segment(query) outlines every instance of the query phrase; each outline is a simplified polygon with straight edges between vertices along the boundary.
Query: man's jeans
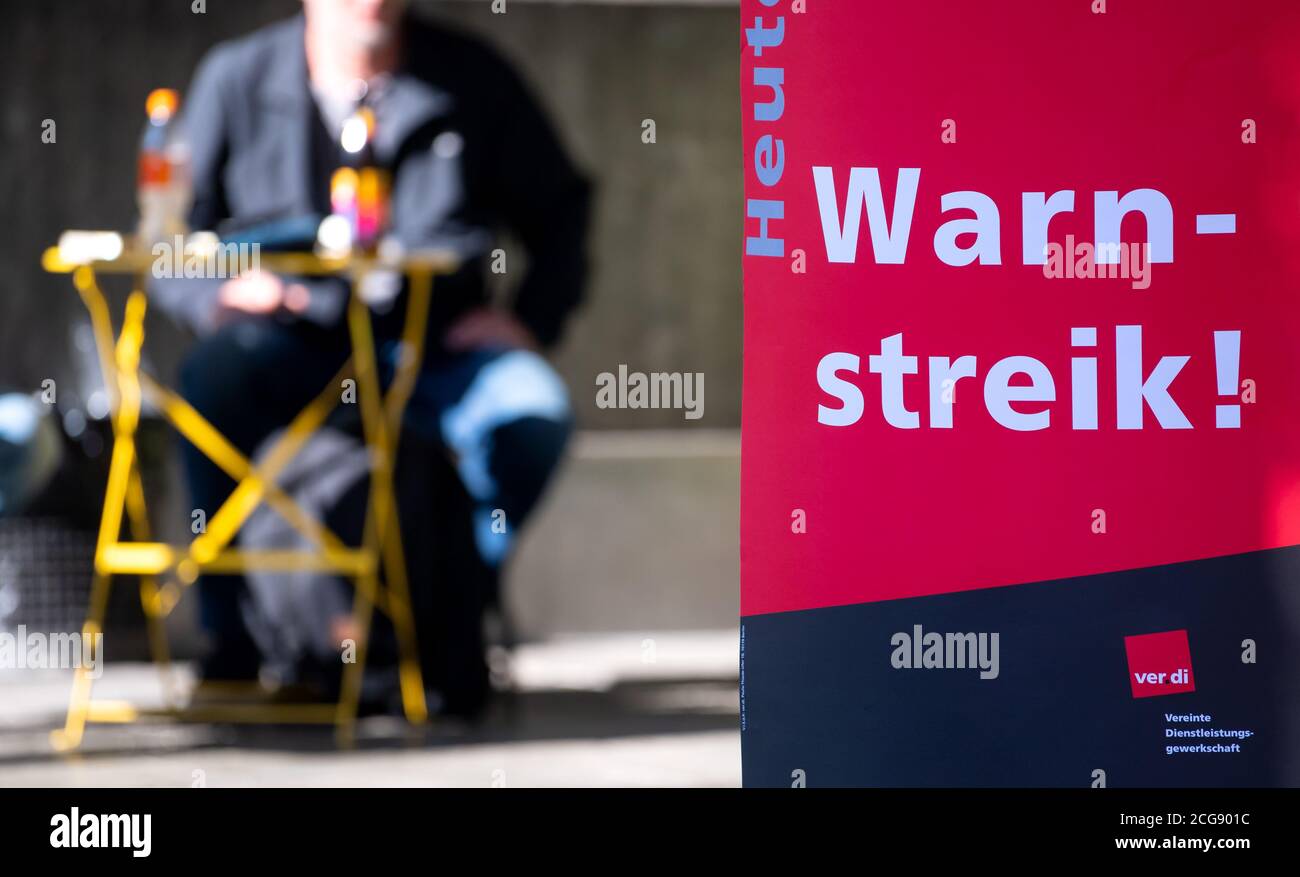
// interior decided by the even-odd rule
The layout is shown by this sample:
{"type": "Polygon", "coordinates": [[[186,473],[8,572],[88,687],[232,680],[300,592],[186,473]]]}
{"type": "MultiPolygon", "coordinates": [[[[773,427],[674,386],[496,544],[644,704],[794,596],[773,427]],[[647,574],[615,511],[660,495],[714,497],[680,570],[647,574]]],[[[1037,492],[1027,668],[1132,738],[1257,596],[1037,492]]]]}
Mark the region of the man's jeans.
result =
{"type": "MultiPolygon", "coordinates": [[[[542,357],[526,350],[482,350],[456,354],[435,352],[428,357],[408,407],[404,428],[442,445],[451,455],[465,488],[475,505],[473,528],[475,548],[487,565],[497,567],[507,554],[522,523],[534,507],[563,451],[572,424],[564,385],[542,357]]],[[[241,451],[250,457],[266,437],[287,425],[335,376],[351,352],[345,329],[284,322],[268,317],[250,317],[228,324],[198,341],[182,365],[181,382],[183,396],[241,451]]],[[[257,673],[258,655],[242,619],[240,604],[245,586],[242,577],[204,575],[199,584],[201,623],[215,643],[204,673],[210,678],[250,678],[257,673]]],[[[209,520],[234,487],[233,481],[187,441],[182,454],[194,504],[209,520]]],[[[381,373],[390,374],[397,354],[396,343],[380,341],[381,373]]]]}

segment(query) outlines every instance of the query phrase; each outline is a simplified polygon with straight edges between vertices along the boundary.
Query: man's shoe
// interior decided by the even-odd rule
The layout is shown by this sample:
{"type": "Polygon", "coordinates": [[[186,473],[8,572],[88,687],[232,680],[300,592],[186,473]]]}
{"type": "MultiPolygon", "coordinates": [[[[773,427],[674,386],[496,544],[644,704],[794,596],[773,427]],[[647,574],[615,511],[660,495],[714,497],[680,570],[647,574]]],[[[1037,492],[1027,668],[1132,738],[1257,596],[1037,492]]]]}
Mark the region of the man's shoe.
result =
{"type": "Polygon", "coordinates": [[[198,671],[199,679],[206,682],[226,682],[255,683],[259,680],[260,660],[255,650],[218,646],[199,662],[198,671]]]}

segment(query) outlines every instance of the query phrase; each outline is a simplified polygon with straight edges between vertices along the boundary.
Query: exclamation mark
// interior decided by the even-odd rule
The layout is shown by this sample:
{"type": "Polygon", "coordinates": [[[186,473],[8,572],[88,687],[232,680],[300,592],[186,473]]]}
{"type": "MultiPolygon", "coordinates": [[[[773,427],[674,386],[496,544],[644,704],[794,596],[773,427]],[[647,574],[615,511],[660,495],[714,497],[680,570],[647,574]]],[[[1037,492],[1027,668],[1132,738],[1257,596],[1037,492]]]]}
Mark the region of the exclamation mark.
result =
{"type": "MultiPolygon", "coordinates": [[[[1239,384],[1240,331],[1215,331],[1214,336],[1218,393],[1222,396],[1230,396],[1236,398],[1239,384]]],[[[1216,406],[1216,428],[1240,428],[1240,404],[1221,404],[1216,406]]]]}

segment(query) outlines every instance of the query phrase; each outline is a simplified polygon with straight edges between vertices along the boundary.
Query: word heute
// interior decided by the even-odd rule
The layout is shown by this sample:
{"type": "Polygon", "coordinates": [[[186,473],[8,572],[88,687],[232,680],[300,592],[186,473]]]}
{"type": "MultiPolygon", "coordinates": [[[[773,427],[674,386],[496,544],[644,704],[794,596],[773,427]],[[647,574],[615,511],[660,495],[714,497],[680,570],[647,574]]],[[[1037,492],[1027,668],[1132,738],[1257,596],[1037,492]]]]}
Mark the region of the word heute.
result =
{"type": "MultiPolygon", "coordinates": [[[[767,126],[754,144],[754,175],[763,188],[772,189],[782,181],[785,165],[785,142],[778,134],[785,110],[785,68],[771,63],[771,58],[783,44],[785,36],[785,16],[777,16],[774,22],[756,15],[753,27],[745,30],[746,45],[762,63],[753,66],[752,83],[767,100],[752,105],[752,121],[767,126]]],[[[746,218],[758,222],[759,234],[746,236],[745,251],[746,256],[779,257],[784,256],[784,240],[771,234],[773,225],[784,218],[785,200],[778,198],[748,198],[746,202],[746,218]]],[[[759,0],[762,6],[770,8],[778,4],[779,0],[759,0]]]]}

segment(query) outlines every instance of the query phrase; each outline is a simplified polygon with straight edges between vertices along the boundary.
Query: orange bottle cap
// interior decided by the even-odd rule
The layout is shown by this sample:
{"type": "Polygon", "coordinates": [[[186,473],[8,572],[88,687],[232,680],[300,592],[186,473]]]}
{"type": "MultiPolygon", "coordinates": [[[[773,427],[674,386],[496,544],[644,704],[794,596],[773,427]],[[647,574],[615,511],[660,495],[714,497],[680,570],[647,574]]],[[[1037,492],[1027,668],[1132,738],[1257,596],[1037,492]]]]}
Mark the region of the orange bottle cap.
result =
{"type": "Polygon", "coordinates": [[[146,101],[146,110],[151,120],[158,122],[165,122],[173,115],[179,103],[179,99],[176,91],[172,89],[161,88],[151,91],[146,101]]]}

